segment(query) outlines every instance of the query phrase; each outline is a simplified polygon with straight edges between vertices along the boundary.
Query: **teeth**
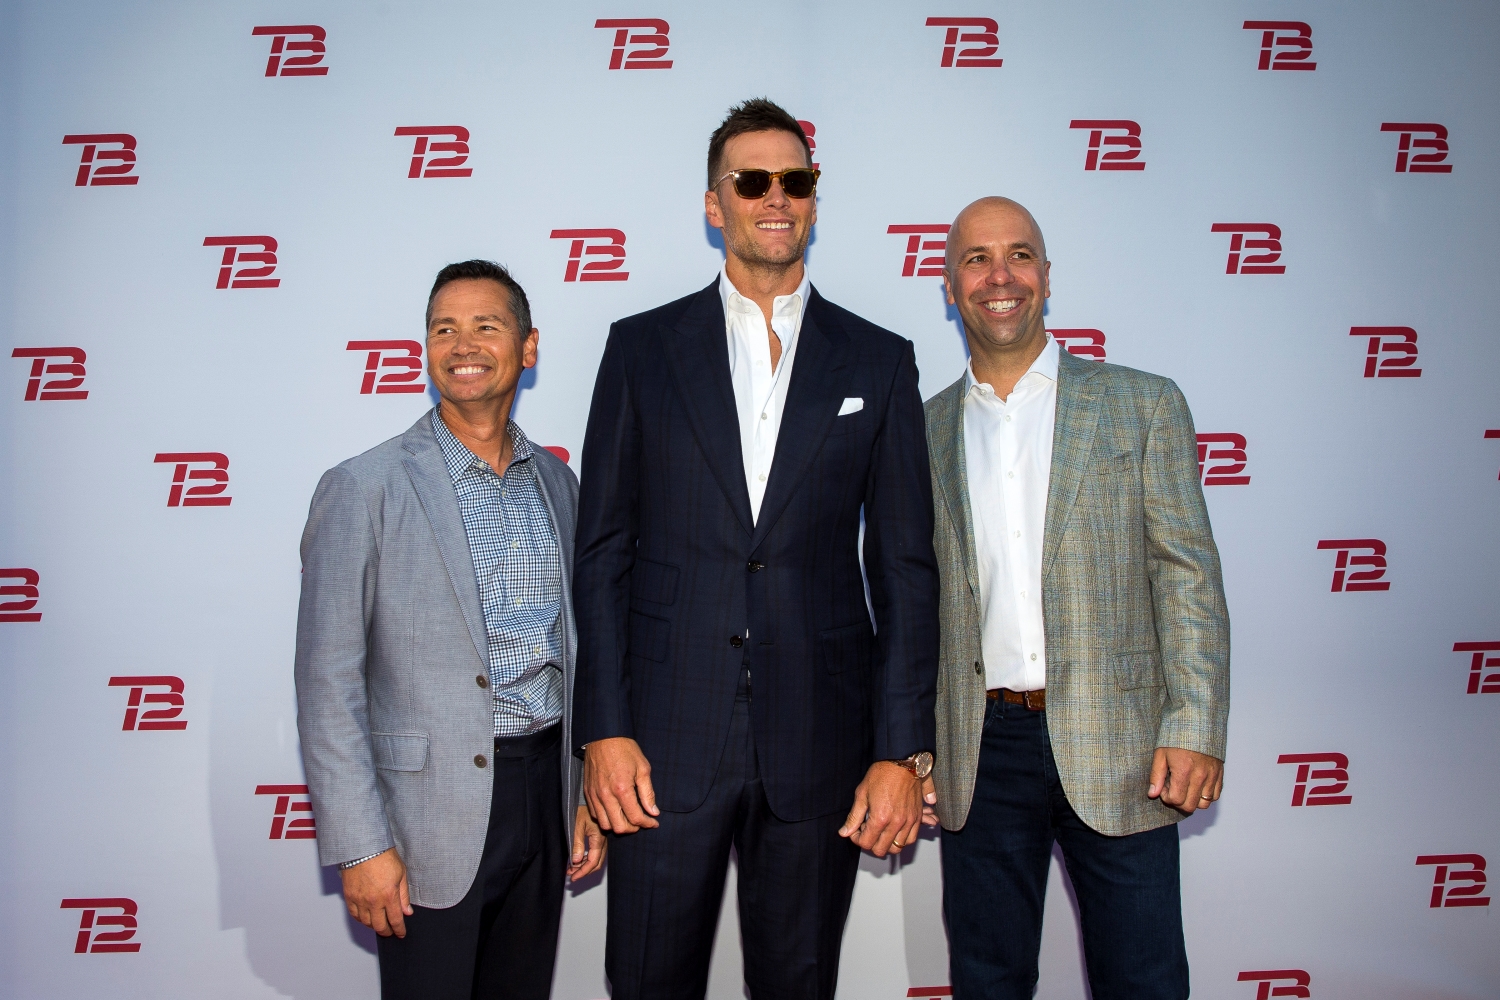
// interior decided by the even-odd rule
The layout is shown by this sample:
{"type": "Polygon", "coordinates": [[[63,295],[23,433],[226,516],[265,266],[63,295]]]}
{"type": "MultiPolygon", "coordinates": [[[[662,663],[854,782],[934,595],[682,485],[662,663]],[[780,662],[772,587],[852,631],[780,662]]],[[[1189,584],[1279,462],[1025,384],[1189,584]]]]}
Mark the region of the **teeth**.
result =
{"type": "Polygon", "coordinates": [[[983,308],[994,313],[1003,313],[1011,311],[1018,306],[1020,300],[1016,299],[1008,299],[987,302],[983,303],[983,308]]]}
{"type": "Polygon", "coordinates": [[[790,223],[780,222],[765,222],[757,224],[758,228],[780,230],[793,228],[790,223]]]}
{"type": "Polygon", "coordinates": [[[449,369],[452,374],[459,375],[480,374],[488,370],[486,366],[472,365],[466,366],[459,366],[449,369]]]}

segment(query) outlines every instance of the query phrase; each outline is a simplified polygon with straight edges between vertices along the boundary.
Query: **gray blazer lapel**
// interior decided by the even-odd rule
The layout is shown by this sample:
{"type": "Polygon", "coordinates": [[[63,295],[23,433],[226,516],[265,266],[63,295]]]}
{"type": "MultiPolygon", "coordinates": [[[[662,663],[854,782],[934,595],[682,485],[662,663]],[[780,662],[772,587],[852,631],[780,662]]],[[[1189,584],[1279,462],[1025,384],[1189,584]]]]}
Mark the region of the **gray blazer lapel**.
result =
{"type": "Polygon", "coordinates": [[[1072,510],[1089,457],[1099,418],[1099,397],[1091,381],[1098,371],[1098,362],[1079,359],[1065,350],[1060,350],[1054,435],[1046,510],[1042,559],[1042,581],[1046,580],[1052,563],[1057,553],[1059,540],[1072,510]]]}
{"type": "Polygon", "coordinates": [[[967,480],[963,418],[966,376],[961,378],[934,398],[929,425],[929,450],[934,478],[938,486],[937,500],[945,505],[949,520],[958,536],[963,559],[963,571],[975,600],[980,598],[972,515],[967,480]]]}
{"type": "Polygon", "coordinates": [[[454,487],[430,423],[432,410],[403,435],[402,445],[409,454],[403,464],[432,529],[446,570],[458,599],[460,608],[482,663],[488,664],[487,643],[478,586],[466,533],[464,529],[454,487]]]}

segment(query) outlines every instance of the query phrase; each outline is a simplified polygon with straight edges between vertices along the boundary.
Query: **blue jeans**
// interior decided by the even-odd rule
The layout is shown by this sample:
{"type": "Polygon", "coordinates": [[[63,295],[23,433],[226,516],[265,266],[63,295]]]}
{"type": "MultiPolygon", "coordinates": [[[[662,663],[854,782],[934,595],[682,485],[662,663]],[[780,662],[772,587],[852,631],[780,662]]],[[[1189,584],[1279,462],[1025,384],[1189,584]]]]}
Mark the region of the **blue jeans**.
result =
{"type": "Polygon", "coordinates": [[[1086,963],[1093,1000],[1181,1000],[1189,995],[1189,975],[1181,918],[1178,836],[1175,825],[1121,837],[1104,836],[1085,825],[1069,805],[1059,779],[1047,731],[1045,714],[995,700],[987,703],[974,797],[965,827],[956,833],[942,830],[944,909],[950,948],[950,971],[955,1000],[1030,1000],[1036,987],[1043,912],[1052,844],[1060,843],[1080,912],[1086,963]]]}

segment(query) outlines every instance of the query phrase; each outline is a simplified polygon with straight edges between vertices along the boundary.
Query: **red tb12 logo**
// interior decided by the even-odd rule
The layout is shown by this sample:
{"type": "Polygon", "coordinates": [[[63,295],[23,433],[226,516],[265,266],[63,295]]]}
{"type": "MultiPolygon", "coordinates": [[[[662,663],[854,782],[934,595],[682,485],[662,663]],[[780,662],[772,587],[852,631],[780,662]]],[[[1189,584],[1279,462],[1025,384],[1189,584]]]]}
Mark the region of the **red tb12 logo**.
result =
{"type": "Polygon", "coordinates": [[[993,58],[998,51],[998,23],[993,19],[981,17],[928,17],[925,26],[946,28],[942,59],[940,65],[945,68],[1001,67],[1003,59],[993,58]],[[971,47],[959,49],[961,43],[971,47]],[[976,30],[964,31],[965,28],[976,30]]]}
{"type": "Polygon", "coordinates": [[[41,621],[42,613],[33,611],[39,601],[39,574],[33,569],[25,568],[0,569],[0,622],[34,623],[41,621]]]}
{"type": "Polygon", "coordinates": [[[1303,970],[1271,970],[1267,971],[1241,971],[1237,978],[1238,982],[1259,982],[1255,1000],[1269,1000],[1276,997],[1299,998],[1310,998],[1310,974],[1303,970]],[[1282,981],[1289,985],[1273,985],[1282,981]]]}
{"type": "Polygon", "coordinates": [[[629,272],[617,270],[625,263],[625,232],[615,229],[560,229],[551,231],[550,238],[571,240],[568,262],[564,282],[587,281],[623,281],[628,279],[629,272]],[[603,258],[584,261],[586,256],[603,258]],[[587,242],[604,240],[608,242],[587,242]]]}
{"type": "Polygon", "coordinates": [[[1483,895],[1487,882],[1485,857],[1477,854],[1419,855],[1414,863],[1418,866],[1436,865],[1429,904],[1430,908],[1490,906],[1490,897],[1483,895]],[[1448,883],[1464,883],[1455,886],[1448,883]],[[1454,866],[1468,866],[1461,869],[1454,866]]]}
{"type": "Polygon", "coordinates": [[[74,186],[117,186],[138,184],[139,177],[133,174],[136,162],[136,138],[131,134],[115,133],[111,134],[73,134],[64,136],[62,144],[80,144],[84,146],[74,186]],[[100,149],[101,146],[116,146],[121,147],[100,149]],[[100,161],[115,161],[106,166],[100,161]]]}
{"type": "Polygon", "coordinates": [[[181,678],[167,675],[117,676],[109,678],[109,687],[128,687],[129,692],[122,731],[178,731],[187,729],[188,720],[178,718],[186,705],[183,695],[186,686],[181,678]],[[146,692],[146,688],[164,688],[167,690],[146,692]]]}
{"type": "Polygon", "coordinates": [[[887,234],[907,234],[908,238],[902,272],[902,276],[942,276],[945,262],[946,235],[951,227],[947,224],[899,224],[888,226],[887,234]],[[933,256],[918,258],[922,252],[931,252],[933,256]],[[928,239],[932,236],[941,236],[943,239],[928,239]]]}
{"type": "MultiPolygon", "coordinates": [[[[1453,648],[1453,652],[1468,652],[1472,654],[1470,672],[1466,693],[1471,694],[1493,693],[1500,694],[1500,656],[1489,655],[1500,651],[1500,640],[1490,642],[1457,642],[1453,648]]],[[[0,576],[5,573],[14,571],[0,571],[0,576]]]]}
{"type": "Polygon", "coordinates": [[[1138,159],[1142,145],[1140,140],[1141,128],[1137,122],[1126,120],[1072,120],[1069,129],[1090,129],[1089,145],[1085,165],[1085,171],[1145,170],[1145,161],[1138,159]],[[1124,133],[1106,135],[1105,131],[1124,133]],[[1105,149],[1112,146],[1121,148],[1105,149]]]}
{"type": "Polygon", "coordinates": [[[472,175],[472,168],[464,167],[469,152],[468,141],[470,134],[466,128],[459,126],[408,126],[396,128],[394,136],[416,136],[408,174],[409,178],[431,178],[468,177],[472,175]],[[429,138],[435,136],[451,136],[453,141],[429,142],[429,138]],[[445,156],[432,156],[439,153],[452,154],[445,156]]]}
{"type": "MultiPolygon", "coordinates": [[[[815,138],[816,132],[816,127],[812,122],[798,119],[798,123],[801,127],[807,140],[809,155],[815,154],[817,146],[815,138]]],[[[811,166],[814,170],[819,169],[819,164],[812,161],[811,166]]]]}
{"type": "Polygon", "coordinates": [[[1358,326],[1350,328],[1350,336],[1368,337],[1368,345],[1363,377],[1420,377],[1423,369],[1414,367],[1418,358],[1417,333],[1410,327],[1363,327],[1358,326]]]}
{"type": "Polygon", "coordinates": [[[36,348],[14,348],[12,358],[28,358],[32,360],[25,396],[25,401],[48,400],[82,400],[87,398],[89,391],[80,389],[85,377],[86,352],[79,347],[40,347],[36,348]],[[44,375],[62,376],[42,383],[44,375]],[[48,363],[51,358],[66,359],[48,363]]]}
{"type": "Polygon", "coordinates": [[[1344,794],[1348,786],[1349,779],[1347,754],[1329,753],[1282,754],[1278,757],[1277,764],[1298,764],[1291,803],[1292,807],[1328,805],[1346,805],[1352,803],[1352,795],[1344,794]],[[1309,780],[1328,782],[1307,788],[1309,780]],[[1314,769],[1317,764],[1325,764],[1330,766],[1314,769]]]}
{"type": "Polygon", "coordinates": [[[942,997],[953,997],[952,986],[919,986],[909,988],[906,997],[911,998],[942,997]]]}
{"type": "Polygon", "coordinates": [[[276,795],[274,812],[270,828],[269,839],[275,840],[316,839],[315,820],[312,814],[312,805],[308,797],[308,786],[287,784],[256,785],[255,795],[276,795]]]}
{"type": "Polygon", "coordinates": [[[1245,21],[1242,28],[1246,30],[1262,30],[1262,36],[1258,70],[1295,70],[1314,71],[1317,63],[1309,60],[1313,50],[1312,29],[1307,23],[1288,21],[1245,21]],[[1293,32],[1293,34],[1277,34],[1277,32],[1293,32]]]}
{"type": "Polygon", "coordinates": [[[1280,227],[1269,223],[1214,223],[1211,228],[1212,232],[1232,233],[1225,274],[1284,274],[1286,269],[1285,265],[1277,265],[1282,250],[1280,227]],[[1245,234],[1264,233],[1265,239],[1244,239],[1245,234]],[[1241,256],[1243,250],[1263,250],[1263,253],[1241,256]]]}
{"type": "Polygon", "coordinates": [[[267,236],[211,236],[204,239],[203,246],[224,246],[216,289],[265,288],[279,287],[280,279],[269,277],[274,273],[277,263],[276,252],[278,244],[274,238],[267,236]],[[261,247],[260,251],[245,252],[241,247],[261,247]],[[252,263],[263,265],[259,267],[239,266],[252,263]]]}
{"type": "Polygon", "coordinates": [[[673,60],[661,58],[669,54],[669,22],[654,18],[636,18],[632,19],[600,19],[596,21],[595,29],[614,29],[615,33],[609,66],[610,70],[630,70],[671,69],[673,60]],[[627,53],[627,45],[643,46],[627,53]]]}
{"type": "Polygon", "coordinates": [[[1198,459],[1202,486],[1240,486],[1249,484],[1252,477],[1243,474],[1247,463],[1247,439],[1242,435],[1235,433],[1201,433],[1196,435],[1198,459]]]}
{"type": "Polygon", "coordinates": [[[1335,540],[1319,540],[1318,550],[1330,549],[1338,552],[1332,580],[1331,592],[1389,591],[1391,581],[1380,581],[1387,567],[1386,555],[1387,547],[1383,541],[1376,539],[1335,540]],[[1369,549],[1368,554],[1352,555],[1355,551],[1369,549]],[[1362,570],[1352,570],[1360,566],[1369,567],[1362,570]]]}
{"type": "Polygon", "coordinates": [[[411,340],[380,340],[376,341],[349,341],[346,350],[368,352],[360,394],[417,393],[425,391],[426,384],[418,381],[422,371],[422,344],[411,340]],[[395,370],[379,373],[381,367],[395,370]]]}
{"type": "Polygon", "coordinates": [[[328,74],[328,67],[320,65],[326,52],[326,32],[322,27],[314,25],[298,25],[294,26],[256,26],[251,33],[255,36],[272,36],[271,48],[265,72],[265,77],[322,76],[328,74]],[[288,42],[290,36],[309,36],[305,39],[288,42]],[[306,53],[300,56],[291,53],[306,53]]]}
{"type": "Polygon", "coordinates": [[[1426,173],[1451,173],[1453,166],[1442,162],[1447,158],[1449,147],[1447,141],[1448,131],[1443,125],[1435,123],[1382,123],[1381,132],[1395,132],[1400,134],[1395,168],[1395,172],[1426,173]],[[1431,138],[1413,138],[1414,134],[1429,133],[1431,138]],[[1412,152],[1415,150],[1428,150],[1425,152],[1412,152]]]}
{"type": "Polygon", "coordinates": [[[1095,329],[1077,328],[1079,329],[1050,329],[1046,331],[1064,349],[1075,356],[1089,358],[1099,361],[1106,361],[1106,336],[1102,331],[1095,329]]]}
{"type": "Polygon", "coordinates": [[[228,457],[221,453],[157,453],[154,459],[154,463],[170,463],[175,465],[171,489],[167,503],[168,507],[217,506],[229,506],[233,498],[221,495],[228,485],[228,457]],[[207,480],[205,484],[188,486],[188,480],[207,480]],[[189,469],[190,464],[211,467],[189,469]]]}
{"type": "Polygon", "coordinates": [[[74,954],[133,953],[140,951],[141,942],[130,942],[137,930],[137,904],[132,899],[116,897],[112,898],[84,898],[62,899],[60,909],[83,909],[75,942],[74,954]],[[101,910],[118,910],[121,912],[99,914],[101,910]],[[106,927],[119,928],[115,930],[102,930],[106,927]]]}

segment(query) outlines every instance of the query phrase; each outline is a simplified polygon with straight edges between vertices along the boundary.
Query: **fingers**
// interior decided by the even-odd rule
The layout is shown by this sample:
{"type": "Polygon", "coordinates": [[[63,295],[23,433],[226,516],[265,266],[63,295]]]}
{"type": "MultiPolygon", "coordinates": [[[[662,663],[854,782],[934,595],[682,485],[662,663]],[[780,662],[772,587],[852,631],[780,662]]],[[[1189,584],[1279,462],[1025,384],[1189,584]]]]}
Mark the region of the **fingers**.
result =
{"type": "MultiPolygon", "coordinates": [[[[852,837],[858,832],[864,823],[868,808],[868,802],[865,782],[861,782],[856,790],[853,804],[844,824],[838,832],[841,837],[852,837]]],[[[859,843],[858,837],[854,842],[859,843]]]]}
{"type": "Polygon", "coordinates": [[[591,810],[602,828],[619,834],[632,833],[642,828],[656,828],[660,823],[651,817],[659,814],[650,778],[651,766],[633,739],[613,738],[590,744],[585,753],[585,795],[591,810]]]}
{"type": "Polygon", "coordinates": [[[1149,779],[1148,798],[1157,798],[1162,795],[1168,774],[1167,758],[1166,751],[1162,748],[1157,748],[1154,753],[1149,779]]]}
{"type": "Polygon", "coordinates": [[[588,838],[588,849],[586,855],[581,864],[570,870],[569,876],[570,880],[580,879],[599,870],[603,866],[606,850],[606,839],[601,833],[591,833],[588,838]]]}
{"type": "Polygon", "coordinates": [[[385,921],[394,935],[399,938],[404,938],[406,933],[403,910],[404,905],[398,898],[391,898],[384,908],[385,921]]]}
{"type": "Polygon", "coordinates": [[[409,891],[407,875],[404,870],[399,884],[398,895],[402,913],[407,916],[412,915],[413,911],[409,899],[409,891]]]}
{"type": "MultiPolygon", "coordinates": [[[[645,764],[643,758],[643,768],[637,772],[635,788],[638,799],[645,811],[654,817],[659,816],[660,812],[655,801],[654,788],[649,776],[650,772],[649,764],[645,764]]],[[[656,822],[642,825],[657,826],[656,822]]]]}

